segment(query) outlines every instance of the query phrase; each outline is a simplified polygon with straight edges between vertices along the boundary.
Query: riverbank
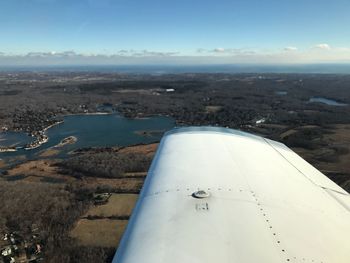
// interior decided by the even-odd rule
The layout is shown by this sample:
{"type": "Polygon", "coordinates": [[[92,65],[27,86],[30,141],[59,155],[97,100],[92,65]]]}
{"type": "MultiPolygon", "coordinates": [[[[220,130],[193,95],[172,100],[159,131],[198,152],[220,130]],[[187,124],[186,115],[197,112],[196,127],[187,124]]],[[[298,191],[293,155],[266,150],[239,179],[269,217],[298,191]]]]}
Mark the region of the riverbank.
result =
{"type": "MultiPolygon", "coordinates": [[[[32,150],[39,147],[43,144],[48,142],[50,138],[48,137],[46,133],[49,129],[58,125],[64,123],[64,120],[60,121],[58,121],[50,125],[39,131],[35,131],[27,133],[29,134],[27,135],[31,137],[35,137],[34,141],[22,147],[1,147],[0,145],[0,153],[3,152],[15,152],[21,149],[30,150],[32,150]]],[[[87,113],[77,113],[65,114],[60,117],[64,118],[69,116],[73,116],[98,115],[111,115],[116,113],[114,112],[89,112],[87,113]]],[[[23,132],[19,130],[7,128],[7,129],[3,131],[15,132],[23,132]]]]}
{"type": "Polygon", "coordinates": [[[4,162],[1,158],[0,161],[0,169],[6,166],[5,160],[4,162]]]}
{"type": "Polygon", "coordinates": [[[44,128],[43,130],[35,132],[29,133],[28,136],[35,137],[35,140],[23,146],[16,147],[12,146],[8,147],[0,147],[0,152],[4,152],[2,153],[9,152],[15,152],[22,149],[27,150],[32,150],[39,147],[43,144],[48,142],[49,141],[49,137],[45,134],[47,130],[53,127],[62,123],[64,122],[62,121],[58,121],[44,128]]]}
{"type": "Polygon", "coordinates": [[[166,131],[164,130],[137,130],[139,131],[135,131],[134,133],[140,136],[149,137],[150,137],[160,134],[162,134],[166,131]]]}
{"type": "MultiPolygon", "coordinates": [[[[157,116],[145,119],[134,119],[126,118],[116,113],[114,114],[82,114],[71,116],[65,116],[64,120],[51,125],[45,128],[45,133],[41,130],[41,134],[48,137],[40,137],[41,141],[33,143],[27,151],[23,148],[13,153],[1,153],[0,157],[8,164],[8,168],[28,160],[51,159],[61,159],[66,160],[72,158],[71,152],[78,151],[79,148],[84,150],[92,148],[101,149],[126,147],[130,145],[145,144],[157,142],[162,138],[162,132],[172,129],[175,125],[174,120],[170,118],[157,116]],[[145,131],[148,136],[143,136],[136,132],[140,130],[145,131]],[[21,155],[25,158],[17,161],[16,157],[21,155]]],[[[15,142],[21,136],[28,137],[23,133],[10,137],[15,142]]]]}
{"type": "Polygon", "coordinates": [[[76,143],[78,139],[74,136],[70,136],[65,138],[61,141],[61,142],[56,145],[53,146],[40,152],[39,156],[43,158],[46,158],[55,156],[61,153],[62,149],[59,149],[67,145],[70,145],[76,143]]]}
{"type": "MultiPolygon", "coordinates": [[[[35,137],[34,141],[30,143],[20,147],[12,147],[14,146],[6,147],[1,147],[0,145],[0,153],[13,152],[23,149],[27,150],[31,150],[35,149],[48,142],[50,138],[47,136],[46,132],[51,128],[60,124],[64,123],[64,120],[60,121],[58,121],[50,125],[39,131],[35,131],[31,132],[28,133],[28,136],[35,137]]],[[[68,116],[74,116],[95,115],[109,115],[114,114],[116,113],[102,112],[92,112],[90,113],[86,113],[66,114],[60,117],[64,118],[68,116]]],[[[17,130],[6,129],[6,131],[15,132],[21,132],[17,130]]]]}
{"type": "Polygon", "coordinates": [[[62,123],[64,123],[63,119],[62,121],[58,121],[55,123],[51,125],[50,125],[42,130],[44,131],[42,132],[45,132],[49,129],[53,127],[62,123]]]}
{"type": "MultiPolygon", "coordinates": [[[[57,184],[63,184],[77,182],[90,187],[95,186],[103,186],[108,185],[123,192],[138,192],[140,189],[140,182],[142,182],[147,173],[147,168],[139,172],[126,172],[123,176],[114,178],[83,176],[78,178],[72,174],[64,172],[61,168],[61,163],[65,161],[61,159],[40,159],[36,160],[30,160],[12,167],[7,170],[5,175],[1,178],[7,181],[43,182],[57,184]]],[[[88,149],[77,153],[87,159],[102,153],[108,153],[117,156],[130,156],[132,155],[143,156],[149,159],[153,158],[158,146],[158,143],[153,143],[149,144],[143,144],[124,147],[102,148],[94,148],[88,149]]],[[[2,163],[6,164],[0,159],[0,168],[2,163]]],[[[119,169],[118,167],[114,167],[115,169],[119,169]]]]}

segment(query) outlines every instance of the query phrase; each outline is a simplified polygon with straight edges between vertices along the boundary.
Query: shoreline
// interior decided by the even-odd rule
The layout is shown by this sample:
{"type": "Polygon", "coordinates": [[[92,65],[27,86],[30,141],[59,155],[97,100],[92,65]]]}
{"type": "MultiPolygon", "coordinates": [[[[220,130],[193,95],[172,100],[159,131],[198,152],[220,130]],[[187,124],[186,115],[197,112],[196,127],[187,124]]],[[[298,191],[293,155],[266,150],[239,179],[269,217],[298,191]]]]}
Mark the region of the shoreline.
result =
{"type": "Polygon", "coordinates": [[[36,138],[37,139],[33,142],[22,147],[22,149],[27,150],[32,150],[39,147],[44,144],[48,142],[49,141],[49,137],[46,135],[46,131],[51,128],[62,123],[64,123],[63,119],[62,121],[58,121],[44,128],[43,130],[39,131],[39,135],[35,136],[36,138]]]}
{"type": "MultiPolygon", "coordinates": [[[[36,137],[36,140],[26,145],[19,147],[0,147],[0,153],[15,152],[16,152],[23,149],[29,151],[27,150],[31,150],[35,149],[48,142],[50,138],[45,134],[47,130],[57,125],[64,123],[64,120],[60,121],[58,121],[46,127],[42,130],[38,132],[40,134],[32,136],[34,135],[31,133],[26,134],[31,137],[36,137]]],[[[67,116],[90,115],[109,115],[114,114],[116,113],[100,112],[94,112],[90,113],[75,113],[63,115],[63,118],[67,116]]],[[[22,132],[20,131],[12,131],[14,132],[22,132]]],[[[12,130],[5,130],[7,131],[11,131],[12,130]]]]}
{"type": "MultiPolygon", "coordinates": [[[[24,150],[29,151],[37,148],[46,143],[50,140],[49,136],[47,136],[46,132],[51,128],[57,125],[64,123],[64,117],[71,116],[75,116],[96,115],[114,115],[114,114],[130,119],[148,119],[152,117],[153,116],[131,117],[133,118],[127,117],[125,117],[122,113],[116,112],[89,112],[85,113],[76,113],[66,114],[58,117],[62,117],[63,119],[52,124],[39,131],[35,132],[27,133],[28,136],[35,137],[35,140],[32,142],[20,147],[0,147],[0,153],[15,152],[19,151],[20,150],[24,150]]],[[[160,114],[159,114],[155,116],[165,116],[160,114]]],[[[14,132],[24,132],[22,131],[13,131],[14,132]]],[[[8,131],[12,131],[12,130],[6,130],[8,131]]]]}
{"type": "Polygon", "coordinates": [[[72,113],[63,115],[63,117],[70,116],[77,116],[82,115],[80,116],[89,115],[108,115],[119,114],[116,112],[110,112],[112,113],[108,112],[89,112],[87,113],[72,113]]]}
{"type": "Polygon", "coordinates": [[[49,129],[53,127],[62,123],[64,123],[63,119],[62,121],[59,121],[55,123],[48,126],[41,131],[44,132],[45,132],[49,129]]]}
{"type": "Polygon", "coordinates": [[[28,136],[35,137],[37,139],[30,143],[20,147],[6,147],[0,148],[0,153],[12,152],[16,152],[23,149],[26,150],[32,150],[41,146],[49,141],[49,137],[45,134],[47,130],[51,128],[64,122],[65,121],[58,121],[46,127],[42,130],[38,132],[40,134],[38,135],[34,135],[29,133],[28,136]]]}

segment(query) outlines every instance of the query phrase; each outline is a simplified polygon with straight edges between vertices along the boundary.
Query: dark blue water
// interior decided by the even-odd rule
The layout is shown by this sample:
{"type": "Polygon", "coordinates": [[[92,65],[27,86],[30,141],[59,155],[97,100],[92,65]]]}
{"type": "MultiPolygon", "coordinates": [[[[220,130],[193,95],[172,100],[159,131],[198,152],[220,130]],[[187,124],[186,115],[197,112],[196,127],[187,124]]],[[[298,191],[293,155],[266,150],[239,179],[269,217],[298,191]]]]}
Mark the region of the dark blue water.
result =
{"type": "MultiPolygon", "coordinates": [[[[116,114],[107,114],[103,115],[73,115],[64,117],[64,122],[48,129],[46,133],[49,138],[48,142],[35,149],[29,150],[22,149],[15,152],[0,153],[0,158],[7,160],[19,157],[29,159],[34,159],[45,150],[53,147],[58,144],[65,138],[69,136],[74,136],[78,139],[76,143],[57,148],[61,152],[56,157],[65,157],[70,151],[87,147],[101,147],[124,146],[143,143],[149,143],[159,141],[165,131],[172,129],[175,125],[174,119],[166,117],[154,117],[142,119],[129,119],[116,114]],[[141,135],[139,131],[150,131],[145,135],[141,135]]],[[[23,138],[30,137],[26,136],[22,133],[0,133],[1,137],[4,141],[0,141],[0,145],[11,144],[16,143],[16,139],[23,142],[23,138]]]]}
{"type": "Polygon", "coordinates": [[[288,92],[286,91],[276,91],[275,93],[278,95],[283,96],[288,94],[288,92]]]}
{"type": "Polygon", "coordinates": [[[326,104],[332,106],[346,106],[349,104],[341,103],[339,102],[334,100],[321,97],[313,97],[309,99],[309,102],[316,102],[326,104]]]}
{"type": "Polygon", "coordinates": [[[22,147],[31,142],[35,140],[35,138],[33,138],[24,133],[20,133],[14,132],[8,131],[10,132],[0,132],[0,146],[11,147],[22,147]]]}

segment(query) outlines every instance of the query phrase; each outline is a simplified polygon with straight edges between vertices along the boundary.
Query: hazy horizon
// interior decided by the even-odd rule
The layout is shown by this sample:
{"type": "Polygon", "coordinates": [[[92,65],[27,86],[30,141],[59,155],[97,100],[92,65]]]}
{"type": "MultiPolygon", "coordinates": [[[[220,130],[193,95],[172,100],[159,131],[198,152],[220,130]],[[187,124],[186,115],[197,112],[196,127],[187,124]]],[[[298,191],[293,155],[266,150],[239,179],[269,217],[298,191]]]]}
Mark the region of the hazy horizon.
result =
{"type": "Polygon", "coordinates": [[[0,65],[0,72],[73,72],[86,72],[117,73],[132,73],[159,74],[194,73],[244,73],[260,74],[267,73],[314,74],[350,74],[350,63],[342,64],[333,64],[327,63],[329,64],[194,64],[190,65],[172,64],[145,64],[123,65],[22,65],[4,66],[0,65]]]}

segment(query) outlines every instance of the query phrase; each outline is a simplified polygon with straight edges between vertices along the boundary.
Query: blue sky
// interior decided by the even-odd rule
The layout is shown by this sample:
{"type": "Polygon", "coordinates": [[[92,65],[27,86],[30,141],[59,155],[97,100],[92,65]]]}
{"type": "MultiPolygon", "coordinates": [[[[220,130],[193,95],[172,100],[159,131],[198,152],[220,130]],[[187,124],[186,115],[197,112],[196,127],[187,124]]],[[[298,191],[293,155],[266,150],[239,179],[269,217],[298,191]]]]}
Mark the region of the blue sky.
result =
{"type": "Polygon", "coordinates": [[[136,64],[147,56],[147,61],[183,61],[190,63],[213,61],[219,63],[251,62],[284,63],[289,61],[293,63],[336,62],[350,62],[350,1],[346,0],[312,0],[242,0],[238,1],[230,0],[219,1],[197,0],[80,0],[0,0],[0,61],[8,63],[28,54],[34,52],[31,56],[49,57],[53,60],[61,56],[67,57],[68,51],[72,64],[74,55],[94,62],[93,57],[110,63],[132,57],[136,64]]]}

